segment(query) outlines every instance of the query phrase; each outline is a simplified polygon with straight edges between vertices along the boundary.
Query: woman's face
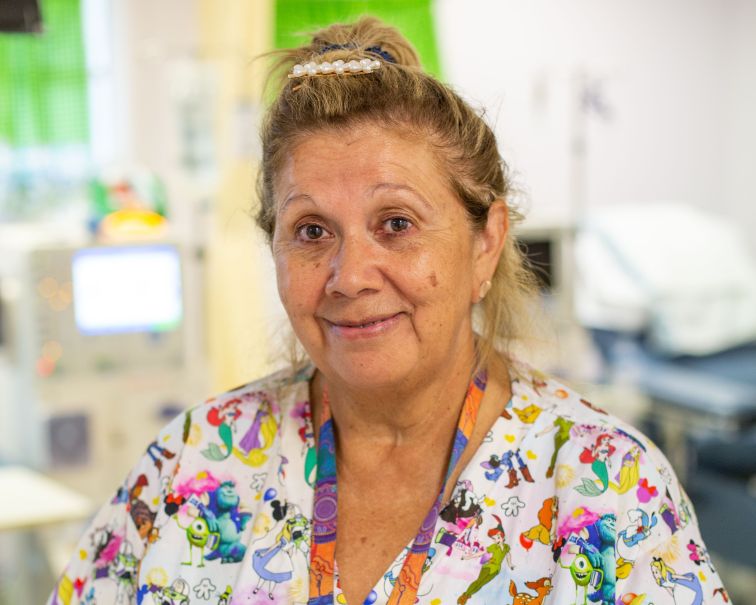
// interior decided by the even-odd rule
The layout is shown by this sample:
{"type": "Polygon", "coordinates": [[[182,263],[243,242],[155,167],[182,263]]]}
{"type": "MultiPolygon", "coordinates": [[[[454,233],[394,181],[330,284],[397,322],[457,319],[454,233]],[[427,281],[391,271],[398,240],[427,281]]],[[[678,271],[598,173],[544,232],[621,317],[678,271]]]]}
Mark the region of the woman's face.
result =
{"type": "MultiPolygon", "coordinates": [[[[481,282],[492,276],[501,246],[487,235],[489,228],[474,234],[461,203],[451,191],[431,152],[422,143],[373,126],[365,126],[342,132],[323,132],[309,136],[293,149],[276,182],[277,213],[273,247],[280,296],[296,334],[320,371],[357,388],[389,386],[437,377],[438,373],[469,365],[473,342],[470,312],[481,282]]],[[[506,217],[496,208],[503,226],[497,231],[506,230],[506,217]]]]}

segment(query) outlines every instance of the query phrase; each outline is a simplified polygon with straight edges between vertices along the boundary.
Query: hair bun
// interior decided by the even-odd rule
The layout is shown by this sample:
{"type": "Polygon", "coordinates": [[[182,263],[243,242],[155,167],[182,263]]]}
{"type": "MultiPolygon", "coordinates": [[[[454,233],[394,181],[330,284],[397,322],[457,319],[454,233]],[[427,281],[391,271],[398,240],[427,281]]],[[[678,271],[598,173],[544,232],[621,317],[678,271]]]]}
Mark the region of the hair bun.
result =
{"type": "Polygon", "coordinates": [[[331,59],[354,57],[355,53],[379,55],[384,61],[395,63],[406,67],[421,68],[418,54],[410,42],[395,28],[385,24],[377,18],[367,16],[349,24],[335,24],[313,33],[311,43],[298,49],[299,58],[303,62],[324,56],[331,59]]]}

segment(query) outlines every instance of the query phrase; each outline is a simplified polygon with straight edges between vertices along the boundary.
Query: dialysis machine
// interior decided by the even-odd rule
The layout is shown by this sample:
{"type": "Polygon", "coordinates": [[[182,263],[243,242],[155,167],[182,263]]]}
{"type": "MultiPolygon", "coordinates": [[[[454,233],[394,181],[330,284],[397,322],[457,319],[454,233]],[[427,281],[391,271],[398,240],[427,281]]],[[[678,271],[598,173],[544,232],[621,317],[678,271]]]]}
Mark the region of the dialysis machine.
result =
{"type": "Polygon", "coordinates": [[[184,245],[152,242],[101,246],[16,231],[0,234],[0,463],[19,463],[39,469],[99,502],[110,496],[164,425],[183,409],[201,400],[207,392],[207,373],[202,352],[202,320],[199,255],[184,245]]]}

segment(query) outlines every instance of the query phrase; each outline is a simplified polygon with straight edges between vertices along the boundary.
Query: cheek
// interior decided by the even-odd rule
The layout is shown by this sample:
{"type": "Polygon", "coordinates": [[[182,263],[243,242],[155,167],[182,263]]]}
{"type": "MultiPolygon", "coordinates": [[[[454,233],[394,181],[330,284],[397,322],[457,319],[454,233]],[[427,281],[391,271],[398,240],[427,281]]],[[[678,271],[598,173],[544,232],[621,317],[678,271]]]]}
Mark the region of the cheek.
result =
{"type": "Polygon", "coordinates": [[[440,246],[416,255],[412,258],[403,263],[404,270],[410,278],[415,292],[419,299],[426,299],[430,302],[445,299],[450,302],[458,300],[467,304],[466,294],[472,273],[465,249],[461,251],[458,242],[456,245],[440,246]]]}
{"type": "Polygon", "coordinates": [[[463,264],[458,257],[443,250],[436,249],[415,257],[413,260],[402,264],[402,273],[404,277],[404,289],[408,297],[413,303],[418,313],[417,320],[423,324],[434,329],[443,329],[457,324],[470,310],[469,293],[470,271],[463,271],[463,264]]]}
{"type": "Polygon", "coordinates": [[[292,320],[311,311],[318,298],[322,288],[319,269],[321,263],[290,258],[283,255],[275,259],[278,293],[284,307],[292,320]]]}

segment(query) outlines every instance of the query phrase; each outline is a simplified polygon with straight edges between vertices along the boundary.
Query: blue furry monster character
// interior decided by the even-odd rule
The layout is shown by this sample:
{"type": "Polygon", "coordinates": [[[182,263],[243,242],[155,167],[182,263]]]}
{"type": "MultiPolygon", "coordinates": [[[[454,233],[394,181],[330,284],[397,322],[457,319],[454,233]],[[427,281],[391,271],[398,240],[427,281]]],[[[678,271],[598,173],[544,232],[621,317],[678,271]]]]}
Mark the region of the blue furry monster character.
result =
{"type": "Polygon", "coordinates": [[[565,540],[561,540],[559,544],[555,545],[555,560],[558,560],[562,550],[569,544],[573,544],[578,547],[578,552],[586,557],[593,568],[601,573],[601,581],[593,586],[594,590],[588,597],[591,602],[603,605],[615,605],[616,567],[616,551],[615,547],[616,533],[616,516],[611,513],[601,515],[592,523],[583,527],[578,533],[574,533],[565,540]]]}
{"type": "Polygon", "coordinates": [[[221,563],[233,563],[242,561],[246,551],[246,547],[241,541],[241,534],[251,518],[252,514],[239,511],[240,498],[232,481],[225,481],[209,494],[210,498],[209,504],[202,511],[210,531],[219,533],[220,539],[217,548],[206,556],[205,560],[221,559],[221,563]]]}
{"type": "Polygon", "coordinates": [[[614,597],[616,581],[616,556],[615,552],[616,530],[616,518],[614,514],[609,513],[603,515],[593,524],[585,528],[588,534],[587,542],[584,553],[589,559],[594,568],[599,569],[603,572],[603,581],[599,590],[588,597],[593,601],[605,605],[614,605],[614,597]]]}

